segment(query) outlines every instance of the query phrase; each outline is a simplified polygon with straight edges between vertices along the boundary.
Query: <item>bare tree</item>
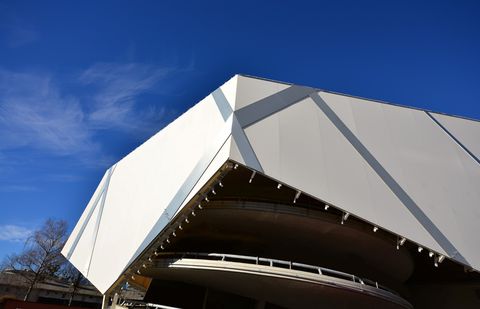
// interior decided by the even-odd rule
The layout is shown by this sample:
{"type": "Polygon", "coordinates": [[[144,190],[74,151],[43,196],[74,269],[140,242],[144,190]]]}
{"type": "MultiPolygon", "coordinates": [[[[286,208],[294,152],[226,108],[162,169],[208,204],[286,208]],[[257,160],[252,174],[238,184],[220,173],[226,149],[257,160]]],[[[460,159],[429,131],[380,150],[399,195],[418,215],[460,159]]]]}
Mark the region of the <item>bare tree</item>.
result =
{"type": "Polygon", "coordinates": [[[56,276],[60,270],[63,263],[64,259],[60,252],[66,240],[67,226],[66,221],[60,220],[48,219],[40,229],[35,231],[27,240],[23,251],[19,254],[14,254],[7,257],[4,265],[9,268],[17,271],[24,279],[28,287],[24,299],[26,302],[36,284],[50,277],[56,276]]]}
{"type": "Polygon", "coordinates": [[[67,260],[66,259],[62,268],[61,275],[61,276],[70,286],[70,294],[68,304],[68,306],[71,306],[75,295],[79,287],[87,282],[86,278],[67,260]]]}

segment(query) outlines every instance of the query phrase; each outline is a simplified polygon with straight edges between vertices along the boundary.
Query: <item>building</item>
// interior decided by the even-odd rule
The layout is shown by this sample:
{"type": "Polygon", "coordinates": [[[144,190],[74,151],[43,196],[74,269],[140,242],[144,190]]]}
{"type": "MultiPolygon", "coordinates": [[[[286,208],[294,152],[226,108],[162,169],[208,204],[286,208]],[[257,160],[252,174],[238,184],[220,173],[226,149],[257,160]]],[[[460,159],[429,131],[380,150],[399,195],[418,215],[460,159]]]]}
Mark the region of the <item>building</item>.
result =
{"type": "Polygon", "coordinates": [[[126,283],[147,289],[145,301],[174,307],[191,308],[268,308],[318,308],[322,306],[368,308],[478,307],[480,303],[480,242],[480,122],[468,119],[334,93],[313,88],[236,75],[108,170],[93,195],[62,253],[103,293],[112,296],[126,283]]]}
{"type": "Polygon", "coordinates": [[[64,281],[59,278],[51,278],[37,283],[34,287],[30,295],[29,299],[32,303],[23,303],[24,297],[28,289],[29,284],[25,279],[28,273],[21,274],[17,271],[11,270],[0,271],[0,308],[46,308],[54,306],[66,308],[71,298],[72,298],[71,306],[78,308],[100,308],[102,303],[102,296],[91,284],[82,284],[73,291],[73,287],[69,283],[64,281]],[[13,303],[10,307],[8,303],[13,303]]]}

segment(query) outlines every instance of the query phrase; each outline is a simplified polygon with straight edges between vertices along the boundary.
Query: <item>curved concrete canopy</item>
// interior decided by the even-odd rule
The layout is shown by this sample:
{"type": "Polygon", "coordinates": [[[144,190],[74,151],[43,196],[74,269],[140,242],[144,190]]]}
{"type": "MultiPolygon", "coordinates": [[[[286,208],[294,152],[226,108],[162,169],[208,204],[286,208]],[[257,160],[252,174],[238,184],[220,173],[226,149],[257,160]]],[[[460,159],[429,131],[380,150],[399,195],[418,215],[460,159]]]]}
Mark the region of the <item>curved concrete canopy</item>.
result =
{"type": "Polygon", "coordinates": [[[318,308],[323,306],[339,308],[370,308],[374,307],[383,308],[413,308],[409,303],[399,296],[385,290],[350,280],[296,270],[262,265],[255,265],[238,262],[210,260],[189,258],[160,260],[144,274],[150,277],[176,281],[210,287],[252,298],[266,301],[289,308],[318,308]]]}
{"type": "Polygon", "coordinates": [[[231,253],[271,257],[322,266],[351,273],[377,281],[382,284],[398,290],[398,286],[391,283],[404,283],[411,277],[414,267],[413,259],[407,250],[397,250],[393,241],[367,229],[351,220],[345,225],[340,224],[339,216],[333,212],[315,211],[289,205],[252,202],[227,201],[223,202],[211,201],[197,218],[193,219],[166,250],[173,251],[213,252],[220,250],[225,253],[231,253]]]}

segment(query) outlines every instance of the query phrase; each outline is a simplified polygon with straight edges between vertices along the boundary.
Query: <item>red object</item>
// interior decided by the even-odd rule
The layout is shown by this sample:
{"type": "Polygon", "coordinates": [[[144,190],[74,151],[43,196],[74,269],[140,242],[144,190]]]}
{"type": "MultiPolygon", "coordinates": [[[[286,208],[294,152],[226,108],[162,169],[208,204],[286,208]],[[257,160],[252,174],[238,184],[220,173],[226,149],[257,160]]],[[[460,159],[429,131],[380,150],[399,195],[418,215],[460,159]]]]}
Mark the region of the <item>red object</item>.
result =
{"type": "Polygon", "coordinates": [[[73,306],[69,307],[65,305],[51,304],[47,304],[30,302],[26,302],[18,300],[4,300],[3,307],[5,309],[68,309],[83,309],[86,307],[77,307],[73,306]]]}

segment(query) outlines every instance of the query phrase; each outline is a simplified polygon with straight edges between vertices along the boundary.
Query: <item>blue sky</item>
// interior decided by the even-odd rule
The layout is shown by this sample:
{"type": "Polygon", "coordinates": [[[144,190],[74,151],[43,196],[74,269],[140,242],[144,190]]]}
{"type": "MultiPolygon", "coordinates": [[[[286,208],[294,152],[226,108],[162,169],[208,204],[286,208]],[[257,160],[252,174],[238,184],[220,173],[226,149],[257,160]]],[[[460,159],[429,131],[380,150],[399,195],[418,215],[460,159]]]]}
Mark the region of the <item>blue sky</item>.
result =
{"type": "Polygon", "coordinates": [[[20,250],[25,237],[48,217],[67,220],[72,229],[105,170],[236,73],[248,74],[453,114],[480,119],[480,1],[318,1],[306,2],[298,1],[239,1],[235,2],[175,1],[0,1],[0,260],[5,254],[20,250]]]}

